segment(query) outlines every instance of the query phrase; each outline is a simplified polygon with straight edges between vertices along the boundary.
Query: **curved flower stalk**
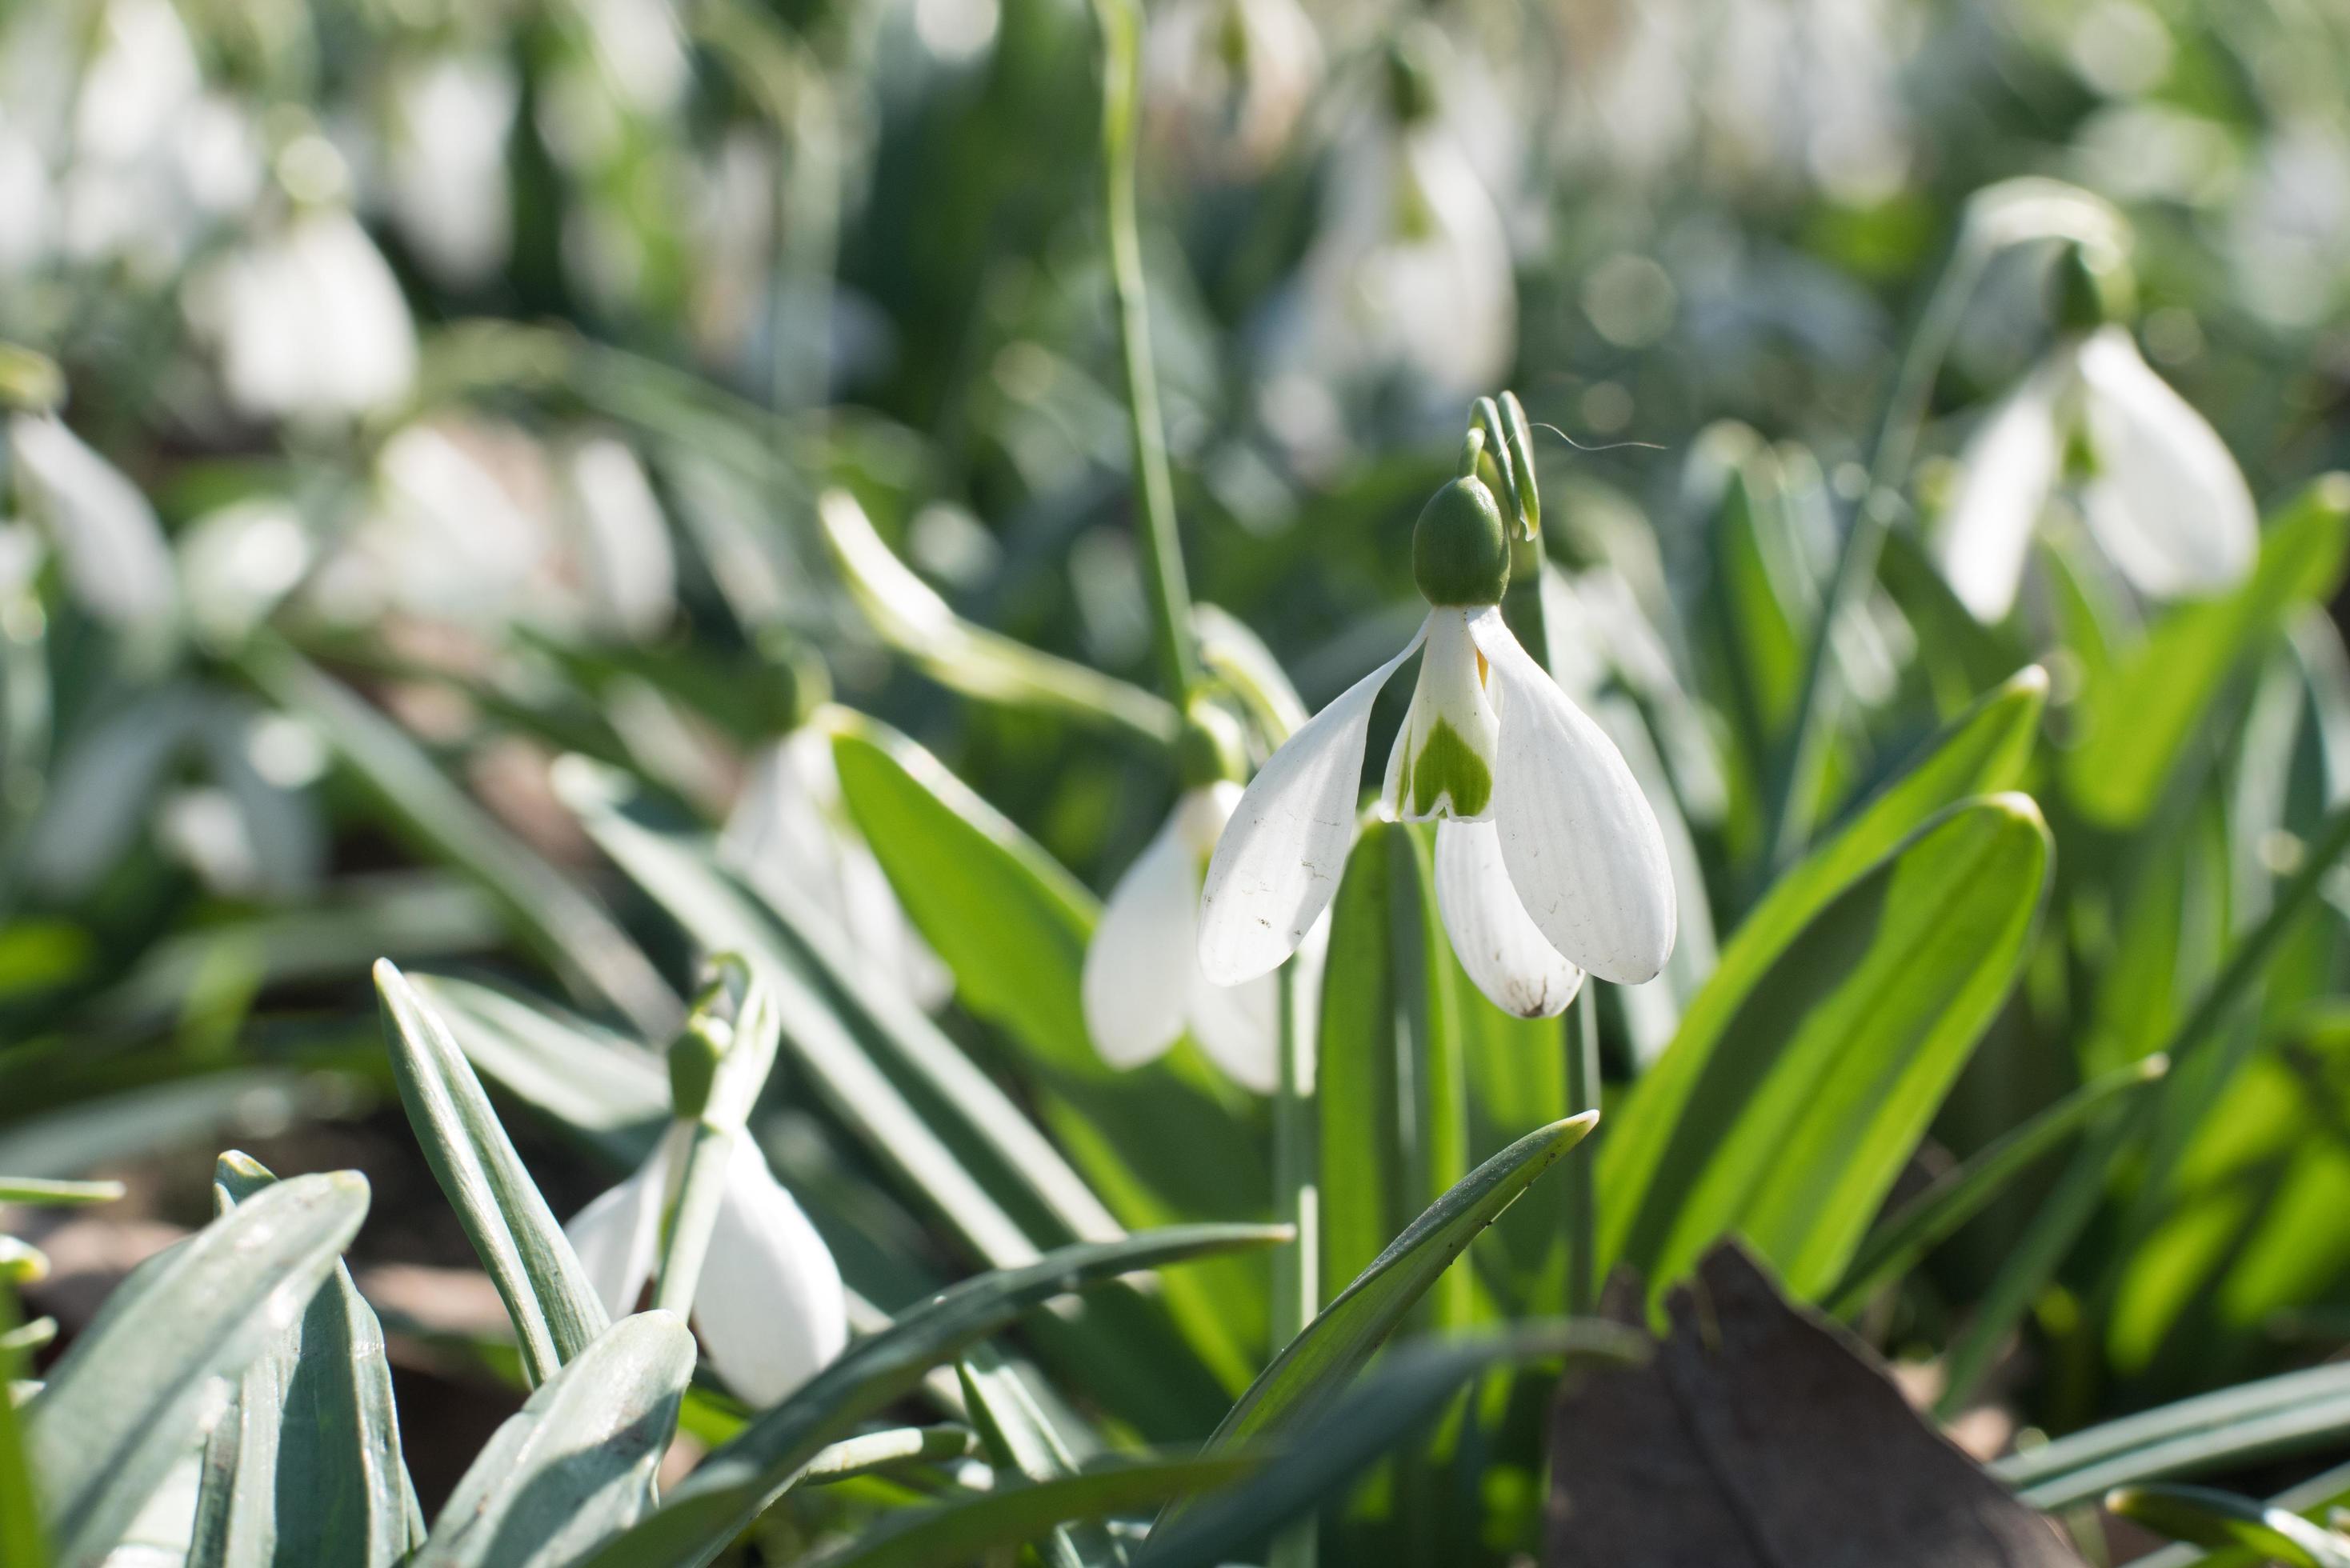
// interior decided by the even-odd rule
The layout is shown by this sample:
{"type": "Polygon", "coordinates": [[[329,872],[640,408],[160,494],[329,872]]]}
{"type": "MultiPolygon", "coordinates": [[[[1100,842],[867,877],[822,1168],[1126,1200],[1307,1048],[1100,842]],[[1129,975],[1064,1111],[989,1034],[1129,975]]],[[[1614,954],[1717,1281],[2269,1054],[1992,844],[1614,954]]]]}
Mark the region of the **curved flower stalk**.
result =
{"type": "Polygon", "coordinates": [[[1210,704],[1199,703],[1186,732],[1187,784],[1163,826],[1117,883],[1106,903],[1083,964],[1081,996],[1088,1031],[1102,1058],[1120,1069],[1136,1067],[1162,1054],[1188,1029],[1208,1056],[1234,1082],[1258,1095],[1273,1093],[1279,1081],[1278,986],[1269,972],[1232,987],[1211,979],[1199,959],[1201,894],[1209,860],[1244,793],[1230,774],[1241,771],[1238,727],[1210,704]]]}
{"type": "MultiPolygon", "coordinates": [[[[592,1284],[615,1320],[633,1311],[648,1282],[656,1284],[656,1306],[691,1314],[712,1368],[740,1397],[762,1407],[786,1397],[840,1353],[847,1338],[847,1295],[835,1260],[790,1193],[777,1181],[743,1124],[773,1064],[776,1023],[756,982],[744,983],[733,1023],[718,1014],[733,988],[723,979],[708,989],[669,1055],[674,1119],[645,1166],[577,1214],[565,1230],[592,1284]]],[[[747,982],[740,961],[725,959],[722,972],[747,982]]]]}
{"type": "Polygon", "coordinates": [[[1996,623],[2013,607],[2033,529],[2068,469],[2080,472],[2080,508],[2092,535],[2134,588],[2154,599],[2204,596],[2222,591],[2248,572],[2257,550],[2258,517],[2248,485],[2224,443],[2208,421],[2146,364],[2126,327],[2119,324],[2120,263],[2075,245],[2063,268],[2065,328],[2046,359],[1986,417],[1962,452],[1962,475],[1932,540],[1936,556],[1953,592],[1979,619],[1996,623]]]}
{"type": "Polygon", "coordinates": [[[1678,912],[1669,860],[1657,820],[1617,749],[1517,643],[1497,608],[1508,578],[1508,545],[1499,504],[1472,471],[1479,442],[1471,438],[1468,473],[1441,489],[1422,514],[1415,535],[1415,570],[1431,613],[1406,648],[1326,707],[1278,750],[1243,794],[1209,865],[1203,892],[1199,955],[1211,981],[1235,986],[1269,972],[1295,951],[1334,897],[1356,829],[1355,805],[1373,701],[1412,652],[1426,649],[1410,708],[1387,767],[1382,807],[1405,820],[1437,820],[1436,875],[1440,914],[1463,966],[1488,998],[1522,1017],[1556,1016],[1571,1002],[1586,971],[1626,985],[1653,979],[1673,950],[1678,912]]]}

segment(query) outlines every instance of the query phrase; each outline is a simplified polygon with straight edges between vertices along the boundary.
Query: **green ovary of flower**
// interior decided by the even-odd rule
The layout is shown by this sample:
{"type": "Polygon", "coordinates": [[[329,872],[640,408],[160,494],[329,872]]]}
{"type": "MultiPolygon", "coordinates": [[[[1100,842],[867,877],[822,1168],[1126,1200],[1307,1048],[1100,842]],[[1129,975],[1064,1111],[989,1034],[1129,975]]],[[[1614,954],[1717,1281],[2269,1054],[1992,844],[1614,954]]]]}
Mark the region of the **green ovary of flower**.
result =
{"type": "Polygon", "coordinates": [[[1453,815],[1473,817],[1482,815],[1491,800],[1492,778],[1489,765],[1450,723],[1439,718],[1411,758],[1403,793],[1410,799],[1412,815],[1424,817],[1435,810],[1440,800],[1447,798],[1453,815]]]}

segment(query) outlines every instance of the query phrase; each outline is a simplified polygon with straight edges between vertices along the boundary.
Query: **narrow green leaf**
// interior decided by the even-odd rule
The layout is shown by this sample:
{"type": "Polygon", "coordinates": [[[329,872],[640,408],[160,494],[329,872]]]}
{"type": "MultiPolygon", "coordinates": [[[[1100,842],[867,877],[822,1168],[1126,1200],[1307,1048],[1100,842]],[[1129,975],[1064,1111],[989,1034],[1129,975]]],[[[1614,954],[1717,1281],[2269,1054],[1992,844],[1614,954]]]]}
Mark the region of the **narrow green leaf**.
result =
{"type": "Polygon", "coordinates": [[[933,1465],[970,1457],[979,1453],[979,1441],[971,1428],[959,1426],[889,1428],[828,1444],[803,1470],[797,1485],[828,1484],[905,1466],[933,1465]]]}
{"type": "Polygon", "coordinates": [[[2168,1072],[2168,1059],[2158,1054],[2114,1070],[2083,1085],[2003,1135],[1929,1186],[1872,1232],[1848,1266],[1840,1282],[1823,1298],[1823,1309],[1839,1315],[1857,1310],[1884,1284],[1908,1272],[1926,1253],[1976,1215],[2012,1182],[2065,1140],[2117,1096],[2159,1080],[2168,1072]]]}
{"type": "Polygon", "coordinates": [[[507,906],[531,943],[580,993],[603,997],[648,1035],[660,1036],[674,1025],[680,1012],[676,998],[638,947],[593,899],[514,836],[441,773],[408,735],[348,689],[320,671],[283,642],[265,638],[250,642],[239,658],[247,675],[275,701],[311,721],[396,820],[507,906]]]}
{"type": "Polygon", "coordinates": [[[121,1182],[109,1180],[82,1181],[25,1177],[0,1177],[0,1203],[41,1206],[72,1206],[110,1201],[121,1198],[125,1189],[121,1182]]]}
{"type": "Polygon", "coordinates": [[[2028,797],[2006,794],[1955,806],[1820,911],[1730,1017],[1698,1008],[1658,1069],[1677,1066],[1687,1091],[1671,1097],[1636,1091],[1621,1112],[1625,1147],[1653,1161],[1601,1160],[1602,1260],[1631,1263],[1659,1293],[1680,1279],[1720,1236],[1740,1232],[1780,1272],[1792,1294],[1814,1300],[1838,1279],[1958,1072],[2011,988],[2027,952],[2045,888],[2050,848],[2046,828],[2028,797]]]}
{"type": "Polygon", "coordinates": [[[420,1147],[509,1312],[534,1382],[544,1382],[609,1325],[607,1314],[556,1221],[511,1144],[478,1081],[442,1021],[389,961],[381,961],[375,971],[395,1080],[420,1147]]]}
{"type": "Polygon", "coordinates": [[[2097,1497],[2109,1488],[2185,1473],[2222,1470],[2257,1459],[2318,1447],[2350,1429],[2350,1365],[2331,1365],[2237,1386],[2113,1420],[2000,1459],[1991,1468],[2034,1506],[2052,1511],[2097,1497]]]}
{"type": "Polygon", "coordinates": [[[1471,1172],[1417,1219],[1285,1348],[1241,1397],[1211,1438],[1211,1449],[1224,1449],[1273,1432],[1295,1429],[1335,1401],[1414,1304],[1496,1216],[1588,1134],[1598,1114],[1588,1112],[1531,1132],[1471,1172]]]}
{"type": "Polygon", "coordinates": [[[1389,1449],[1428,1433],[1463,1382],[1498,1362],[1564,1357],[1638,1361],[1648,1350],[1644,1336],[1611,1323],[1571,1321],[1520,1324],[1505,1334],[1418,1341],[1399,1348],[1280,1450],[1254,1478],[1214,1498],[1191,1504],[1154,1529],[1138,1560],[1139,1568],[1211,1568],[1236,1561],[1249,1561],[1269,1535],[1338,1495],[1347,1483],[1389,1449]]]}
{"type": "Polygon", "coordinates": [[[411,1560],[416,1568],[547,1568],[571,1563],[632,1524],[652,1505],[655,1473],[676,1429],[680,1401],[695,1363],[695,1341],[681,1318],[657,1310],[623,1318],[571,1359],[496,1431],[445,1503],[423,1548],[411,1560]]]}
{"type": "Polygon", "coordinates": [[[452,1034],[475,1069],[515,1096],[578,1134],[619,1168],[633,1168],[649,1154],[670,1116],[670,1087],[662,1058],[644,1045],[567,1012],[473,981],[439,975],[410,974],[410,983],[448,1024],[452,1034]]]}
{"type": "Polygon", "coordinates": [[[356,1171],[302,1177],[274,1186],[124,1280],[23,1412],[26,1434],[59,1568],[84,1568],[100,1562],[213,1413],[221,1377],[234,1376],[300,1313],[358,1230],[368,1208],[368,1184],[356,1171]]]}
{"type": "Polygon", "coordinates": [[[2235,671],[2260,652],[2301,605],[2325,602],[2339,583],[2350,545],[2350,474],[2326,473],[2304,489],[2264,529],[2259,560],[2247,580],[2225,596],[2179,604],[2166,613],[2138,649],[2119,662],[2108,680],[2092,683],[2081,695],[2082,742],[2066,755],[2064,775],[2068,796],[2094,821],[2118,827],[2139,823],[2153,809],[2178,759],[2235,671]]]}
{"type": "Polygon", "coordinates": [[[988,1553],[1036,1540],[1061,1524],[1155,1508],[1175,1497],[1230,1486],[1256,1468],[1254,1459],[1236,1455],[1118,1461],[1078,1474],[1003,1487],[928,1508],[900,1511],[847,1542],[803,1560],[801,1568],[954,1568],[986,1560],[988,1553]]]}
{"type": "Polygon", "coordinates": [[[25,1373],[24,1357],[9,1342],[19,1326],[19,1311],[12,1288],[0,1280],[0,1568],[48,1568],[50,1560],[43,1529],[43,1521],[21,1418],[11,1390],[25,1373]]]}
{"type": "Polygon", "coordinates": [[[1946,726],[1897,777],[1773,886],[1722,949],[1718,967],[1687,1008],[1675,1042],[1639,1081],[1621,1113],[1612,1116],[1598,1155],[1602,1266],[1623,1254],[1636,1207],[1664,1168],[1672,1138],[1710,1070],[1714,1049],[1754,990],[1821,910],[1930,819],[1964,798],[2012,787],[2029,757],[2048,690],[2046,673],[2035,666],[2022,670],[1946,726]]]}
{"type": "Polygon", "coordinates": [[[1227,1225],[1178,1227],[1105,1243],[1084,1243],[1064,1248],[1024,1268],[989,1272],[957,1284],[898,1319],[889,1330],[857,1344],[796,1393],[758,1417],[735,1438],[719,1448],[648,1517],[589,1560],[593,1568],[695,1568],[712,1560],[749,1521],[791,1487],[807,1464],[847,1428],[905,1395],[930,1370],[1045,1300],[1128,1273],[1234,1249],[1275,1246],[1290,1238],[1283,1228],[1227,1225]]]}
{"type": "MultiPolygon", "coordinates": [[[[1268,1180],[1261,1141],[1232,1106],[1232,1092],[1187,1048],[1130,1071],[1114,1070],[1097,1054],[1086,1027],[1080,998],[1083,960],[1098,912],[1092,896],[1039,846],[962,784],[927,752],[876,722],[836,709],[818,720],[830,725],[844,800],[914,924],[954,975],[958,1001],[978,1017],[1000,1026],[1021,1053],[1044,1121],[1123,1225],[1140,1228],[1193,1219],[1244,1220],[1262,1214],[1268,1180]]],[[[1263,1282],[1251,1263],[1234,1259],[1206,1264],[1168,1282],[1167,1303],[1180,1330],[1232,1389],[1245,1384],[1264,1329],[1263,1282]]]]}
{"type": "MultiPolygon", "coordinates": [[[[189,1567],[380,1568],[405,1554],[410,1543],[409,1490],[402,1459],[389,1366],[380,1325],[339,1261],[296,1318],[240,1375],[229,1410],[214,1427],[206,1445],[198,1532],[189,1567]]],[[[266,1168],[240,1153],[220,1156],[214,1186],[224,1214],[277,1181],[266,1168]]]]}
{"type": "MultiPolygon", "coordinates": [[[[1055,1481],[1079,1474],[1079,1459],[1073,1446],[1048,1417],[1029,1387],[1020,1368],[982,1344],[958,1366],[957,1371],[966,1407],[994,1468],[1018,1475],[1032,1482],[1055,1481]]],[[[1087,1568],[1087,1564],[1123,1563],[1126,1554],[1098,1524],[1056,1528],[1035,1549],[1050,1568],[1087,1568]]]]}
{"type": "Polygon", "coordinates": [[[2103,1501],[2107,1511],[2175,1540],[2217,1548],[2237,1547],[2258,1552],[2262,1559],[2296,1568],[2350,1568],[2350,1542],[2283,1509],[2265,1505],[2238,1495],[2200,1487],[2156,1485],[2114,1489],[2103,1501]]]}

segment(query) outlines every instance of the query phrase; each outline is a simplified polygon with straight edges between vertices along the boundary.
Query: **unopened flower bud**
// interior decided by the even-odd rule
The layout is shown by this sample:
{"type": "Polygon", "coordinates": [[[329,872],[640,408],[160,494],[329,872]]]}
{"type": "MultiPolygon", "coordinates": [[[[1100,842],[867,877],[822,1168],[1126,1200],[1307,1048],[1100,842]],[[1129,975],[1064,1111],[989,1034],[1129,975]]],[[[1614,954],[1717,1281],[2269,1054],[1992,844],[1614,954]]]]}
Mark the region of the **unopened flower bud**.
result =
{"type": "Polygon", "coordinates": [[[1510,576],[1510,547],[1501,506],[1489,488],[1474,475],[1454,479],[1438,490],[1424,508],[1415,526],[1413,543],[1415,579],[1423,596],[1431,605],[1442,607],[1486,606],[1501,603],[1510,576]]]}

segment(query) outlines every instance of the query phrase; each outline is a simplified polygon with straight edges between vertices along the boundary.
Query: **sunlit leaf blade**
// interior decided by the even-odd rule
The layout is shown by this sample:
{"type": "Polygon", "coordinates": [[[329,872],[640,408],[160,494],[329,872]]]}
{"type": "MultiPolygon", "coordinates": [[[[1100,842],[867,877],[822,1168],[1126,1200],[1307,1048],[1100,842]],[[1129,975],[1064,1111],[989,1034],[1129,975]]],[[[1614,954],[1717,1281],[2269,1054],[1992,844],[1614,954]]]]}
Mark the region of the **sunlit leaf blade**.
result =
{"type": "Polygon", "coordinates": [[[26,1440],[45,1505],[56,1561],[65,1568],[99,1563],[213,1411],[220,1377],[233,1376],[301,1311],[356,1232],[368,1209],[368,1183],[354,1171],[297,1178],[273,1187],[126,1278],[23,1412],[26,1440]]]}
{"type": "Polygon", "coordinates": [[[2045,826],[2029,798],[2007,794],[1952,808],[1819,912],[1730,1017],[1696,1010],[1659,1067],[1677,1065],[1688,1090],[1671,1098],[1637,1091],[1619,1113],[1627,1147],[1657,1155],[1645,1170],[1601,1163],[1602,1260],[1632,1264],[1658,1293],[1679,1279],[1720,1236],[1741,1233],[1781,1272],[1791,1293],[1811,1300],[1835,1283],[1975,1043],[2005,997],[2024,959],[2046,886],[2050,845],[2045,826]]]}
{"type": "Polygon", "coordinates": [[[1005,1326],[1017,1314],[1045,1300],[1128,1273],[1231,1250],[1277,1245],[1290,1234],[1276,1227],[1206,1225],[1173,1228],[1108,1242],[1066,1247],[1026,1267],[993,1272],[961,1282],[899,1318],[889,1330],[857,1344],[797,1393],[757,1417],[739,1437],[719,1448],[647,1518],[590,1559],[593,1568],[685,1568],[708,1563],[754,1517],[794,1483],[805,1465],[855,1424],[904,1395],[931,1368],[1005,1326]]]}
{"type": "MultiPolygon", "coordinates": [[[[1022,1051],[1044,1120],[1119,1220],[1135,1228],[1199,1218],[1245,1219],[1262,1212],[1268,1180],[1259,1140],[1232,1112],[1212,1074],[1186,1051],[1122,1073],[1107,1065],[1092,1048],[1079,1002],[1083,958],[1098,912],[1091,896],[1046,854],[913,743],[876,722],[835,710],[835,753],[844,799],[918,929],[955,975],[957,998],[974,1013],[1001,1026],[1022,1051]]],[[[1252,1264],[1219,1260],[1167,1282],[1166,1301],[1186,1335],[1232,1389],[1245,1383],[1263,1324],[1263,1284],[1252,1264]]]]}
{"type": "Polygon", "coordinates": [[[1268,1535],[1328,1500],[1379,1456],[1427,1431],[1465,1380],[1498,1362],[1562,1356],[1637,1361],[1647,1350],[1642,1337],[1616,1324],[1592,1321],[1521,1324],[1505,1334],[1416,1342],[1398,1349],[1303,1429],[1283,1442],[1259,1474],[1219,1496],[1184,1506],[1180,1517],[1161,1521],[1137,1558],[1138,1568],[1209,1568],[1236,1561],[1253,1561],[1252,1552],[1268,1535]]]}
{"type": "Polygon", "coordinates": [[[1823,1308],[1835,1314],[1857,1310],[1877,1289],[1908,1272],[1927,1252],[1972,1218],[2038,1160],[2045,1157],[2119,1095],[2159,1080],[2168,1070],[2168,1060],[2158,1054],[2116,1069],[2083,1085],[1999,1137],[1923,1190],[1869,1234],[1835,1287],[1823,1298],[1823,1308]]]}
{"type": "Polygon", "coordinates": [[[2093,820],[2116,827],[2137,824],[2151,811],[2181,754],[2235,671],[2282,628],[2300,606],[2325,602],[2339,584],[2350,542],[2350,474],[2330,473],[2314,482],[2283,508],[2263,531],[2260,558],[2251,576],[2228,594],[2172,607],[2106,680],[2092,684],[2082,695],[2083,742],[2065,757],[2064,781],[2068,796],[2093,820]]]}
{"type": "Polygon", "coordinates": [[[375,969],[393,1074],[419,1145],[509,1312],[534,1381],[543,1382],[608,1326],[608,1315],[544,1199],[516,1154],[477,1078],[442,1022],[389,961],[375,969]]]}
{"type": "Polygon", "coordinates": [[[2268,1456],[2315,1448],[2350,1430],[2350,1366],[2334,1364],[2241,1385],[2116,1419],[2001,1459],[1991,1468],[2034,1506],[2052,1510],[2097,1497],[2108,1489],[2179,1474],[2211,1473],[2268,1456]]]}
{"type": "Polygon", "coordinates": [[[1917,760],[1773,884],[1724,946],[1716,970],[1687,1008],[1676,1040],[1639,1082],[1621,1113],[1611,1116],[1598,1159],[1602,1259],[1622,1256],[1635,1206],[1665,1167],[1669,1142],[1706,1075],[1714,1047],[1753,991],[1819,911],[1930,818],[1964,798],[2010,787],[2018,781],[2033,742],[2048,685],[2044,671],[2028,667],[1952,722],[1920,749],[1917,760]]]}
{"type": "Polygon", "coordinates": [[[1010,1484],[927,1508],[901,1511],[837,1548],[803,1559],[802,1568],[950,1568],[987,1560],[987,1554],[1043,1537],[1056,1525],[1154,1508],[1173,1497],[1230,1486],[1256,1468],[1252,1457],[1229,1455],[1114,1461],[1096,1469],[1041,1481],[1010,1484]]]}
{"type": "Polygon", "coordinates": [[[1598,1114],[1588,1112],[1533,1131],[1473,1170],[1415,1220],[1284,1349],[1234,1405],[1210,1441],[1221,1449],[1295,1428],[1335,1401],[1415,1303],[1496,1216],[1588,1134],[1598,1114]]]}
{"type": "Polygon", "coordinates": [[[2233,1547],[2257,1552],[2262,1559],[2294,1568],[2350,1568],[2350,1542],[2288,1511],[2212,1489],[2177,1485],[2116,1488],[2103,1499],[2107,1511],[2172,1539],[2214,1548],[2233,1547]]]}
{"type": "Polygon", "coordinates": [[[888,1428],[828,1444],[804,1469],[797,1485],[828,1484],[900,1467],[943,1463],[972,1456],[979,1449],[976,1435],[966,1427],[943,1425],[928,1427],[888,1428]]]}
{"type": "Polygon", "coordinates": [[[650,1312],[621,1319],[533,1393],[522,1410],[499,1428],[442,1509],[425,1545],[411,1560],[416,1568],[548,1568],[571,1563],[636,1521],[652,1503],[654,1476],[676,1428],[680,1400],[695,1362],[695,1341],[682,1322],[668,1312],[650,1312]]]}
{"type": "MultiPolygon", "coordinates": [[[[1062,1480],[1079,1473],[1079,1457],[1073,1445],[1043,1409],[1020,1368],[983,1345],[976,1347],[956,1367],[965,1405],[993,1466],[1036,1483],[1062,1480]]],[[[1087,1564],[1124,1562],[1123,1553],[1098,1524],[1087,1522],[1057,1527],[1034,1548],[1050,1568],[1087,1568],[1087,1564]]]]}
{"type": "Polygon", "coordinates": [[[0,1205],[17,1204],[35,1206],[72,1206],[105,1202],[121,1198],[125,1189],[121,1182],[109,1180],[85,1181],[22,1177],[0,1177],[0,1205]]]}
{"type": "Polygon", "coordinates": [[[514,912],[525,936],[569,982],[608,1001],[649,1035],[672,1027],[679,1014],[677,1001],[641,951],[598,904],[498,824],[439,771],[409,736],[355,694],[282,643],[263,638],[241,655],[245,672],[273,699],[315,723],[394,817],[447,859],[480,882],[514,912]]]}
{"type": "Polygon", "coordinates": [[[441,1016],[473,1067],[500,1087],[586,1139],[619,1168],[633,1168],[650,1153],[671,1113],[669,1081],[661,1059],[642,1045],[568,1013],[474,981],[440,975],[411,974],[409,982],[441,1016]]]}
{"type": "Polygon", "coordinates": [[[20,1315],[12,1288],[0,1281],[0,1568],[48,1568],[49,1558],[22,1418],[9,1390],[25,1374],[22,1354],[8,1346],[8,1336],[18,1327],[20,1315]]]}
{"type": "MultiPolygon", "coordinates": [[[[317,1565],[320,1568],[380,1568],[399,1559],[411,1546],[411,1495],[402,1459],[389,1366],[380,1325],[339,1261],[294,1322],[244,1367],[229,1407],[207,1439],[196,1536],[189,1568],[317,1565]]],[[[276,1178],[249,1157],[229,1152],[216,1165],[215,1186],[226,1212],[275,1184],[276,1178]]]]}

